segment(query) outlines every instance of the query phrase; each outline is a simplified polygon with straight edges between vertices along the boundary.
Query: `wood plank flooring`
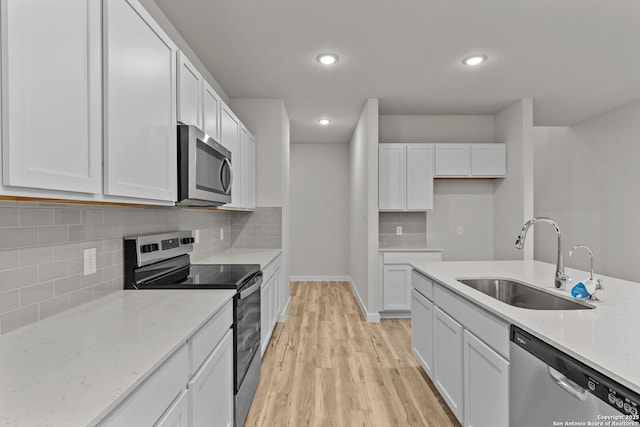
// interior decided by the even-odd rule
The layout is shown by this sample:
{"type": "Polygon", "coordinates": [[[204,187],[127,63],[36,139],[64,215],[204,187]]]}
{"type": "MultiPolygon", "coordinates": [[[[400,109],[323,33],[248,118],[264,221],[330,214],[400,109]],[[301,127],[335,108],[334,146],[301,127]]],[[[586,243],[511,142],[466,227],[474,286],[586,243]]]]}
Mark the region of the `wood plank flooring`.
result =
{"type": "Polygon", "coordinates": [[[277,325],[263,359],[261,380],[245,425],[251,427],[313,426],[318,427],[341,426],[347,427],[364,426],[370,427],[413,426],[460,426],[446,406],[430,381],[411,353],[410,319],[383,320],[379,323],[368,323],[363,320],[359,307],[348,282],[291,282],[292,305],[286,321],[277,325]]]}

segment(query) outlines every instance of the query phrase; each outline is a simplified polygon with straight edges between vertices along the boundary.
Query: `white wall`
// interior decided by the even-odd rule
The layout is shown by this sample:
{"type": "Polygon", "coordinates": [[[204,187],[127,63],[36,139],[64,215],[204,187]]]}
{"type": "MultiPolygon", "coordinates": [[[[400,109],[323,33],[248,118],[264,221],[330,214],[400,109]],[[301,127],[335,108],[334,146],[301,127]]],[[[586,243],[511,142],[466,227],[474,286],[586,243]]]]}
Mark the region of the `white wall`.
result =
{"type": "MultiPolygon", "coordinates": [[[[565,263],[584,270],[588,269],[587,254],[579,252],[570,260],[567,253],[573,245],[584,243],[594,251],[596,272],[633,281],[640,281],[640,222],[637,215],[640,210],[640,170],[638,163],[640,156],[640,101],[568,128],[535,128],[535,216],[548,216],[558,221],[563,236],[565,263]]],[[[536,233],[535,248],[535,259],[555,263],[556,243],[554,233],[542,228],[536,233]]]]}
{"type": "Polygon", "coordinates": [[[380,120],[380,143],[489,143],[494,142],[494,116],[480,115],[453,115],[431,116],[401,115],[381,115],[380,120]]]}
{"type": "Polygon", "coordinates": [[[195,52],[190,47],[164,13],[155,2],[154,0],[138,0],[153,18],[174,42],[177,46],[187,57],[209,83],[219,96],[227,103],[229,103],[229,97],[209,71],[200,60],[195,52]]]}
{"type": "Polygon", "coordinates": [[[289,195],[290,141],[289,118],[283,101],[278,99],[231,99],[230,105],[234,112],[251,132],[256,139],[256,204],[260,207],[282,207],[282,258],[281,273],[285,283],[282,299],[282,305],[287,304],[290,297],[290,288],[287,283],[290,273],[290,199],[289,195]]]}
{"type": "Polygon", "coordinates": [[[304,280],[299,276],[349,276],[349,144],[291,144],[290,188],[291,202],[291,271],[292,279],[304,280]]]}
{"type": "Polygon", "coordinates": [[[434,211],[427,213],[427,243],[428,247],[444,249],[443,260],[447,261],[470,260],[492,260],[494,255],[494,199],[493,195],[494,185],[492,180],[463,180],[437,179],[434,186],[434,211]],[[460,236],[457,231],[459,226],[463,226],[464,234],[460,236]]]}
{"type": "Polygon", "coordinates": [[[495,118],[495,134],[496,142],[503,142],[507,144],[507,178],[495,181],[494,204],[494,253],[495,259],[533,259],[533,235],[528,236],[524,250],[515,249],[515,240],[524,223],[533,217],[533,108],[531,99],[524,99],[514,104],[497,114],[495,118]]]}
{"type": "MultiPolygon", "coordinates": [[[[434,186],[434,210],[426,214],[427,228],[427,246],[444,249],[443,260],[482,260],[493,259],[494,248],[493,243],[494,222],[493,215],[494,193],[493,180],[466,180],[436,179],[434,186]],[[464,234],[460,237],[457,232],[458,226],[463,226],[464,234]]],[[[380,142],[389,143],[489,143],[494,142],[494,116],[473,116],[469,115],[451,116],[397,116],[382,115],[380,119],[380,142]]]]}
{"type": "Polygon", "coordinates": [[[378,213],[377,209],[378,191],[378,99],[368,99],[365,105],[349,144],[350,174],[349,184],[350,190],[350,211],[349,215],[350,245],[350,275],[362,304],[367,312],[368,321],[379,319],[378,237],[378,213]]]}

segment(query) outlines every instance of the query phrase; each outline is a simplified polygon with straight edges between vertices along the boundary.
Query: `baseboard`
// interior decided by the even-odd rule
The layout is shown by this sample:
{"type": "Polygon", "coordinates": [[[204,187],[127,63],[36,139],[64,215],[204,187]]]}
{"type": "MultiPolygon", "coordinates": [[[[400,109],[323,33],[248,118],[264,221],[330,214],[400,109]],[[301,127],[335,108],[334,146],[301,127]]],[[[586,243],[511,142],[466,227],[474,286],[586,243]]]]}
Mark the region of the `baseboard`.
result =
{"type": "Polygon", "coordinates": [[[380,317],[384,319],[394,319],[411,318],[411,312],[409,311],[390,311],[384,312],[384,311],[380,313],[380,317]]]}
{"type": "Polygon", "coordinates": [[[290,275],[290,281],[309,281],[313,282],[322,281],[350,281],[350,276],[338,275],[332,275],[312,276],[308,276],[290,275]]]}
{"type": "Polygon", "coordinates": [[[280,313],[279,315],[278,322],[283,322],[285,321],[291,306],[291,300],[292,302],[291,296],[289,296],[284,308],[280,313]]]}
{"type": "Polygon", "coordinates": [[[356,299],[365,318],[367,322],[378,323],[380,322],[380,313],[369,313],[366,308],[366,306],[362,300],[355,285],[353,281],[349,277],[348,281],[351,285],[351,287],[356,297],[356,299]]]}

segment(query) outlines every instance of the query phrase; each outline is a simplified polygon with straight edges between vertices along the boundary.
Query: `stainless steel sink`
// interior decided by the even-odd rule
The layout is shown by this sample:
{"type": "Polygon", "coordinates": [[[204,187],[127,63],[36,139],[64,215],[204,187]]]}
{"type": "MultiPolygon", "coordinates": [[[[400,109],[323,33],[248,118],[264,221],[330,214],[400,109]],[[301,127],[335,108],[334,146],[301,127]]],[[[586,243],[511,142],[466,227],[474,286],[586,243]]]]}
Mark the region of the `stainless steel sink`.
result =
{"type": "Polygon", "coordinates": [[[528,284],[510,279],[500,278],[458,278],[457,281],[466,285],[502,302],[517,307],[538,310],[568,310],[591,309],[595,307],[585,302],[567,297],[560,296],[550,292],[532,286],[528,284]]]}

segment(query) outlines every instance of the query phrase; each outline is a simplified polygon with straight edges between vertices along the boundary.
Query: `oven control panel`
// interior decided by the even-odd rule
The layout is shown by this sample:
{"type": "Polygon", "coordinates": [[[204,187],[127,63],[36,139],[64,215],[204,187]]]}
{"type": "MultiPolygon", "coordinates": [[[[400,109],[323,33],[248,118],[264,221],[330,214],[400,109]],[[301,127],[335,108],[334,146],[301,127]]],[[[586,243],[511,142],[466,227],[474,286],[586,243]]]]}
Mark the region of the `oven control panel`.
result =
{"type": "Polygon", "coordinates": [[[158,261],[186,254],[192,251],[195,240],[191,231],[176,231],[176,232],[128,237],[124,237],[125,257],[129,258],[131,263],[139,267],[151,264],[158,261]]]}

